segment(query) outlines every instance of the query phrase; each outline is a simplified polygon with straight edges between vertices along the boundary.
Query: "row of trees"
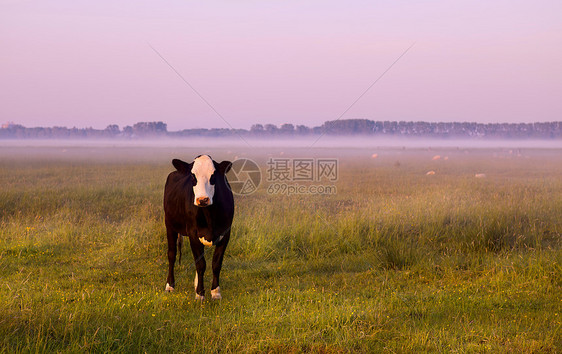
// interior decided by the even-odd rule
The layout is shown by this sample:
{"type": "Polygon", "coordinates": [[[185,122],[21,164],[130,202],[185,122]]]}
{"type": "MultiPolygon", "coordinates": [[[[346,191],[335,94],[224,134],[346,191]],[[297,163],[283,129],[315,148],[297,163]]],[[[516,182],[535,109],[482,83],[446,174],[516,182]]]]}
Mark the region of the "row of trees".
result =
{"type": "Polygon", "coordinates": [[[520,138],[555,139],[562,138],[562,122],[522,123],[482,123],[456,122],[444,123],[393,121],[375,121],[364,119],[348,119],[342,120],[327,121],[323,125],[311,128],[304,125],[283,124],[279,127],[272,124],[253,124],[250,130],[240,129],[187,129],[168,133],[166,122],[141,122],[120,129],[118,125],[110,125],[102,130],[90,128],[81,129],[77,128],[55,127],[46,128],[42,127],[30,128],[11,123],[4,124],[0,130],[0,138],[41,138],[45,139],[56,138],[114,138],[163,137],[167,136],[176,137],[211,136],[217,137],[238,135],[259,137],[276,136],[294,136],[315,134],[344,135],[359,135],[409,136],[422,137],[452,138],[520,138]]]}
{"type": "Polygon", "coordinates": [[[373,134],[447,138],[450,137],[465,137],[469,138],[476,137],[501,138],[558,138],[562,137],[562,122],[520,123],[485,123],[463,122],[438,122],[434,123],[430,122],[382,121],[375,121],[363,119],[351,119],[347,120],[326,121],[322,127],[325,132],[333,134],[373,134]]]}
{"type": "Polygon", "coordinates": [[[121,130],[117,124],[108,125],[104,130],[89,128],[42,127],[27,128],[21,125],[10,123],[3,124],[0,130],[0,138],[12,138],[23,139],[27,138],[40,139],[57,139],[80,138],[105,138],[128,137],[166,136],[168,133],[166,124],[162,122],[140,122],[130,126],[126,126],[121,130]]]}
{"type": "Polygon", "coordinates": [[[503,123],[499,124],[493,123],[472,123],[466,122],[460,123],[456,122],[444,123],[393,121],[375,121],[364,119],[347,119],[343,120],[327,121],[323,125],[311,128],[304,125],[283,124],[279,127],[272,124],[253,124],[249,131],[241,129],[188,129],[170,134],[178,136],[222,136],[235,134],[239,135],[260,136],[285,136],[318,134],[341,135],[376,135],[451,138],[529,138],[551,139],[562,137],[562,122],[528,123],[503,123]]]}

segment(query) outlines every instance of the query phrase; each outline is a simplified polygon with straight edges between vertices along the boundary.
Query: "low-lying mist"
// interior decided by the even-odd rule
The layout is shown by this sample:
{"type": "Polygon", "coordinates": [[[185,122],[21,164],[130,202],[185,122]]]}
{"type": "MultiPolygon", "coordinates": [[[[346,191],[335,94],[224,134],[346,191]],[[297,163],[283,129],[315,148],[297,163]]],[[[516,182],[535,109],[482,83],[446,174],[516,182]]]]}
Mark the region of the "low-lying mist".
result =
{"type": "Polygon", "coordinates": [[[271,147],[304,148],[400,148],[456,147],[466,148],[562,148],[562,140],[558,139],[546,140],[514,139],[433,139],[412,137],[408,138],[400,137],[395,138],[357,135],[359,136],[352,136],[312,135],[312,136],[260,138],[239,136],[225,137],[162,138],[116,139],[86,139],[82,140],[74,139],[64,139],[60,140],[52,139],[36,139],[0,140],[0,148],[9,147],[172,147],[201,148],[246,147],[267,148],[271,147]]]}
{"type": "Polygon", "coordinates": [[[89,161],[104,161],[116,163],[146,162],[167,164],[173,157],[189,160],[200,154],[209,154],[217,161],[250,158],[262,163],[269,157],[314,157],[319,156],[346,159],[367,159],[375,161],[389,159],[398,161],[399,157],[425,155],[431,158],[435,155],[445,156],[464,155],[518,157],[559,154],[562,147],[562,140],[474,140],[397,138],[356,136],[345,137],[325,135],[289,138],[260,139],[244,137],[230,137],[226,138],[208,137],[187,138],[183,139],[165,138],[161,139],[99,140],[0,140],[0,161],[21,161],[31,160],[47,162],[52,161],[69,161],[85,163],[89,161]]]}

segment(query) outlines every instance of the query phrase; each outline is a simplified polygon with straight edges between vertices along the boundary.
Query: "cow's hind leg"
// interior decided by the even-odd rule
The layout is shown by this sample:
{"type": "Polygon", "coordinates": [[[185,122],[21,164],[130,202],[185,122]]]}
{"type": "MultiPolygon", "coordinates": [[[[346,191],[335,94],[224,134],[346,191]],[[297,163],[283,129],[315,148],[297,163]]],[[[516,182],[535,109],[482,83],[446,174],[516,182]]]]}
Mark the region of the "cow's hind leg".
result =
{"type": "Polygon", "coordinates": [[[167,232],[168,252],[167,250],[169,264],[168,271],[167,281],[165,291],[174,291],[175,284],[174,269],[175,262],[176,258],[177,248],[177,243],[178,233],[174,231],[169,227],[167,227],[167,232]]]}
{"type": "Polygon", "coordinates": [[[206,262],[204,256],[204,246],[197,240],[190,237],[190,244],[195,263],[196,270],[195,281],[194,283],[196,295],[195,296],[196,300],[204,300],[205,291],[204,288],[204,281],[203,283],[205,268],[206,270],[206,262]]]}
{"type": "Polygon", "coordinates": [[[222,298],[220,291],[219,280],[224,255],[230,236],[230,231],[227,231],[221,241],[217,244],[214,252],[212,264],[213,276],[213,280],[211,290],[212,299],[219,300],[222,298]]]}

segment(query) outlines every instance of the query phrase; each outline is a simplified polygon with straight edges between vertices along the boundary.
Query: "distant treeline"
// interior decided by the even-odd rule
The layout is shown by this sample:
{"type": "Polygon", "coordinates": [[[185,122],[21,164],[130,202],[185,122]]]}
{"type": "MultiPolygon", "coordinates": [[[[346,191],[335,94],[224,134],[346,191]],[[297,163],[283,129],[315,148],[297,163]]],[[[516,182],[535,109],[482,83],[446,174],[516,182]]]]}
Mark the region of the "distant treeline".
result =
{"type": "Polygon", "coordinates": [[[219,137],[236,136],[259,137],[282,137],[325,134],[332,135],[365,135],[440,138],[491,138],[514,139],[562,139],[562,122],[520,123],[486,123],[454,122],[446,123],[391,121],[375,121],[364,119],[346,119],[342,120],[326,121],[323,125],[311,128],[304,125],[285,124],[278,126],[271,124],[254,124],[249,130],[243,129],[187,129],[179,131],[168,131],[166,122],[141,122],[120,129],[118,125],[109,125],[104,129],[53,127],[41,127],[29,128],[13,123],[5,123],[0,130],[0,139],[70,139],[93,138],[127,138],[160,137],[185,137],[202,136],[219,137]]]}

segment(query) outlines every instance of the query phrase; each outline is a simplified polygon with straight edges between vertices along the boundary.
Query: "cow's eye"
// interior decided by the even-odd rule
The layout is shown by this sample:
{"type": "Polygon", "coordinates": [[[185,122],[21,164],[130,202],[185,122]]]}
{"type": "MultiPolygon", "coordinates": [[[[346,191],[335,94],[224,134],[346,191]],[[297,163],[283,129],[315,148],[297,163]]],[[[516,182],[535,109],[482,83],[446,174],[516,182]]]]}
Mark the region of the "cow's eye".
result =
{"type": "Polygon", "coordinates": [[[195,174],[192,173],[191,176],[192,180],[192,184],[194,187],[197,183],[197,180],[195,174]]]}
{"type": "Polygon", "coordinates": [[[214,185],[216,181],[216,177],[215,174],[212,174],[209,181],[211,185],[214,185]]]}

